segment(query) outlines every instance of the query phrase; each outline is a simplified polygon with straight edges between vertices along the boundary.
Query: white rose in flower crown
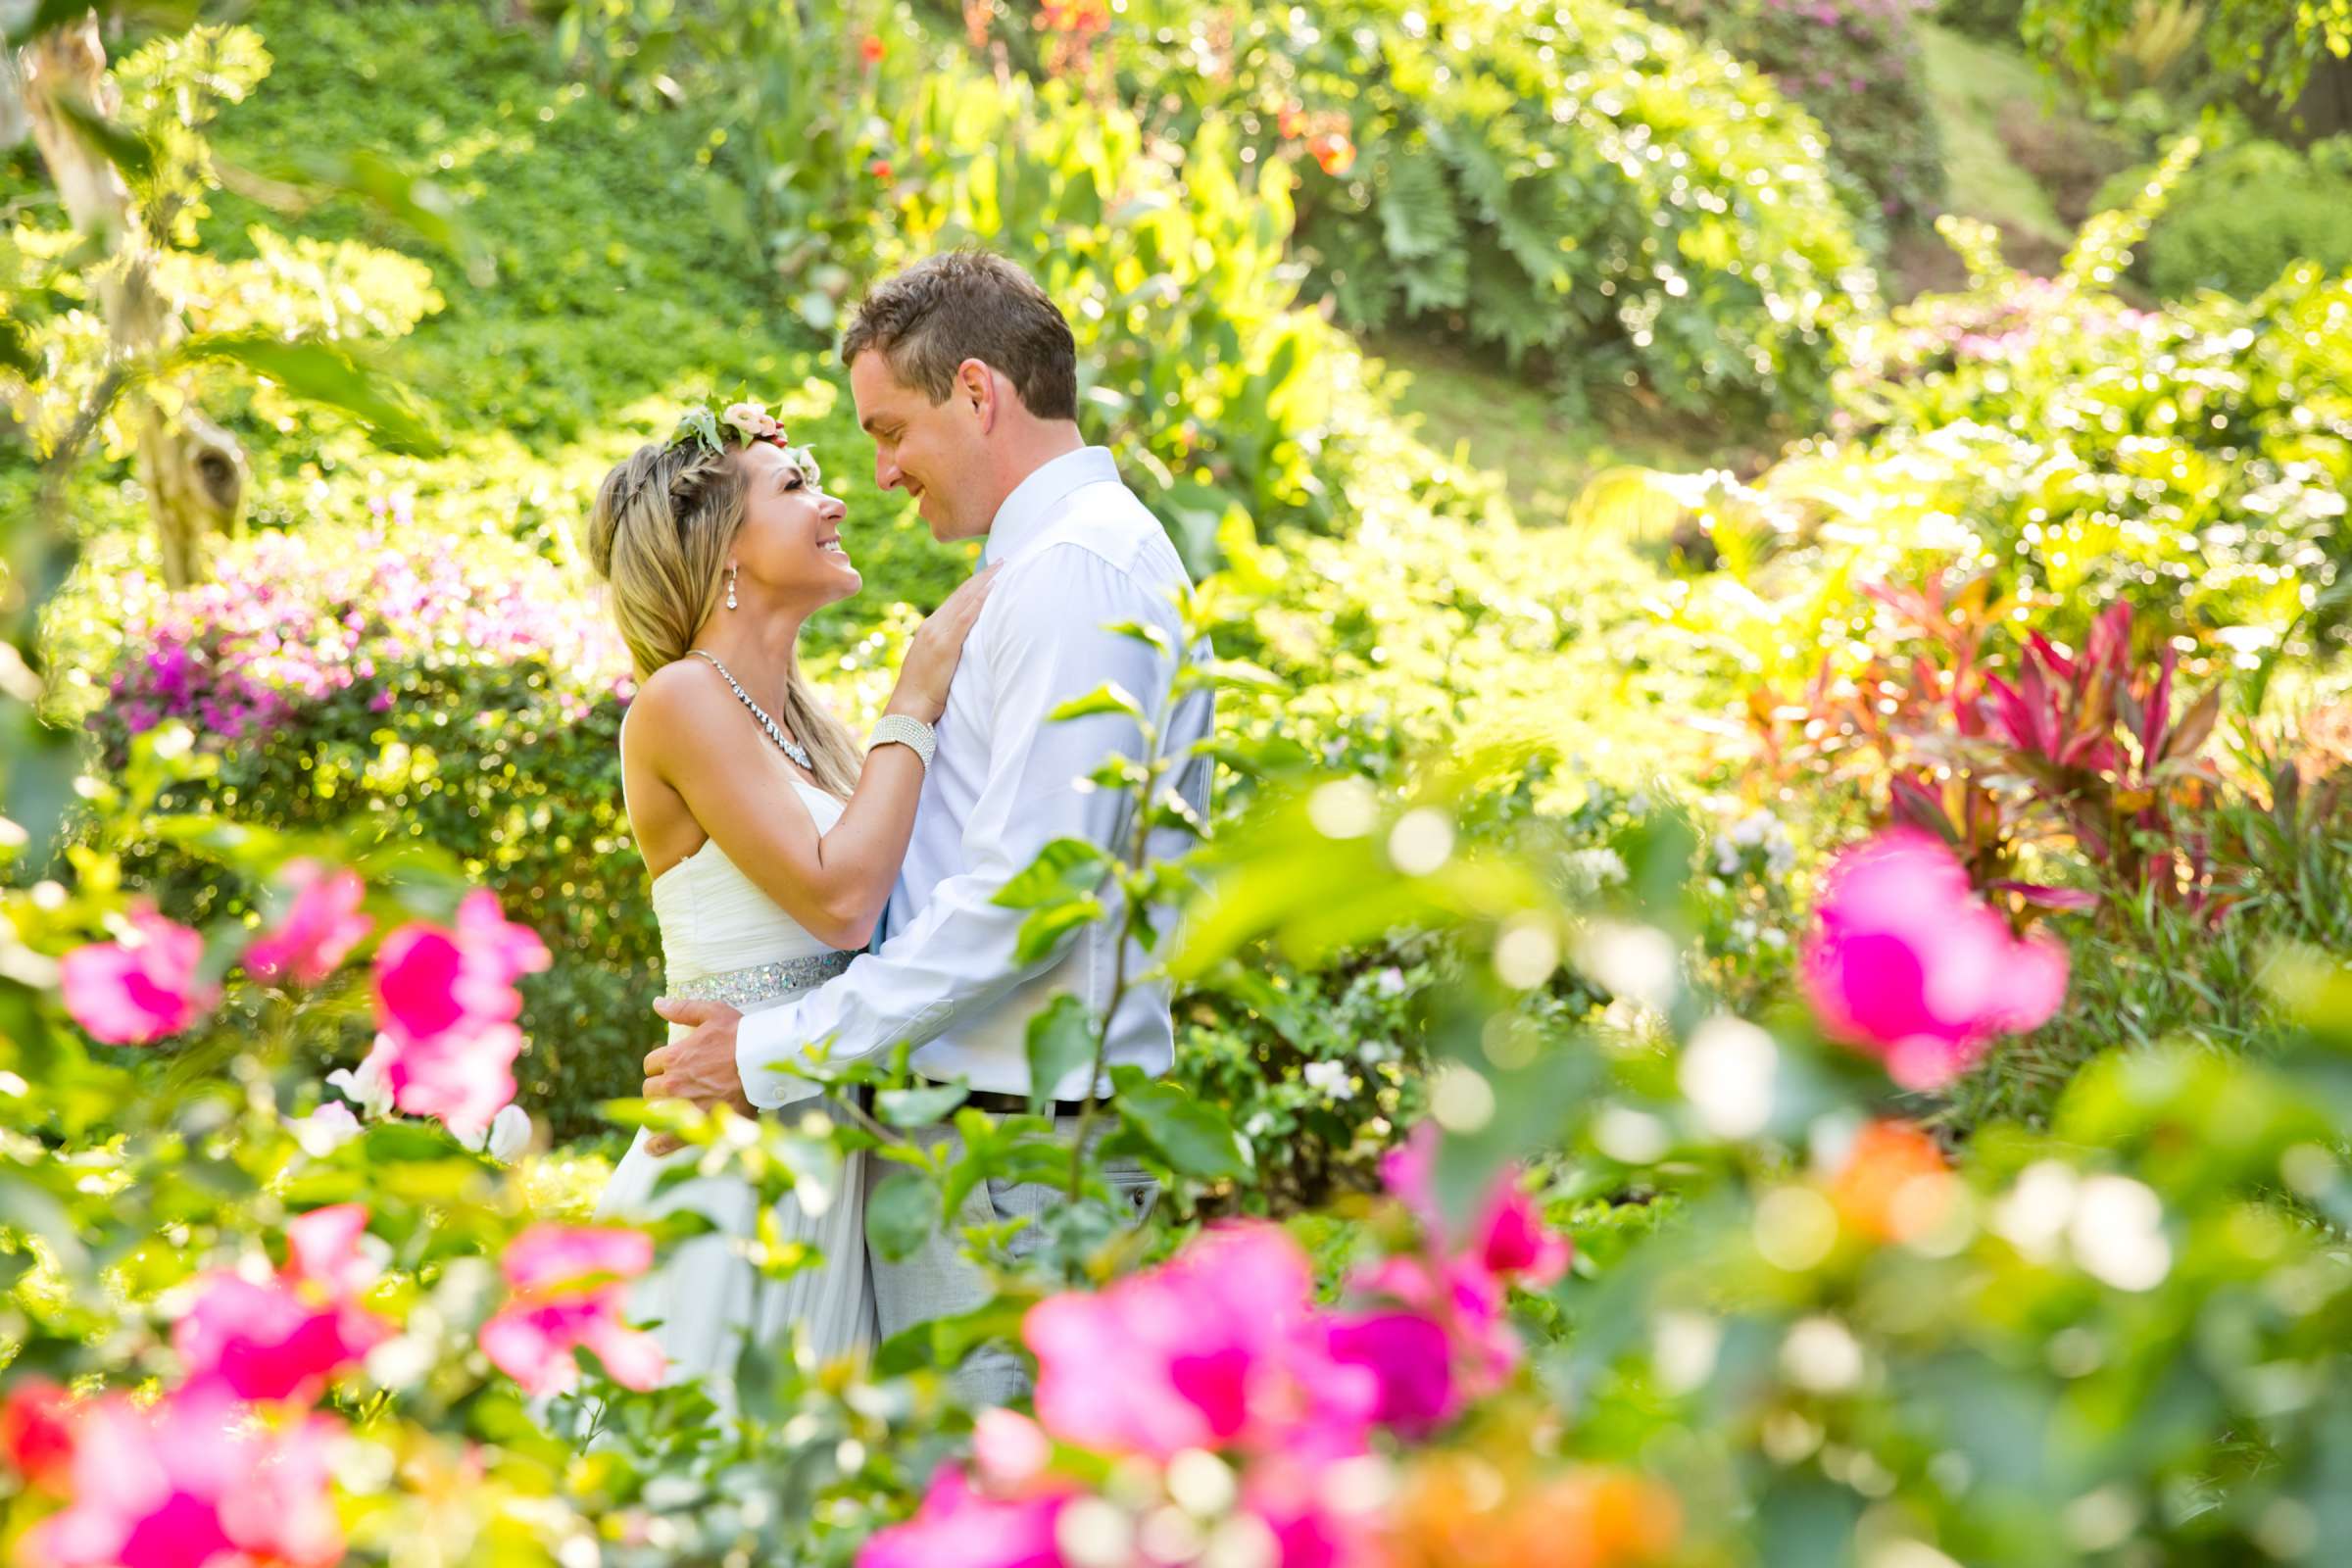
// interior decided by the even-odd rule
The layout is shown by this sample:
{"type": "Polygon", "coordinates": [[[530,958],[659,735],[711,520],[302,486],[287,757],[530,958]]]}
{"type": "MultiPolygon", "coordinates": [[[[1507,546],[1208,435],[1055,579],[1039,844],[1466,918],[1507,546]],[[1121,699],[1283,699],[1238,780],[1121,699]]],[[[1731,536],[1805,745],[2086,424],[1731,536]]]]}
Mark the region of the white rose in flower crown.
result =
{"type": "Polygon", "coordinates": [[[736,427],[747,442],[781,436],[781,425],[758,403],[742,402],[728,406],[720,415],[720,422],[736,427]]]}

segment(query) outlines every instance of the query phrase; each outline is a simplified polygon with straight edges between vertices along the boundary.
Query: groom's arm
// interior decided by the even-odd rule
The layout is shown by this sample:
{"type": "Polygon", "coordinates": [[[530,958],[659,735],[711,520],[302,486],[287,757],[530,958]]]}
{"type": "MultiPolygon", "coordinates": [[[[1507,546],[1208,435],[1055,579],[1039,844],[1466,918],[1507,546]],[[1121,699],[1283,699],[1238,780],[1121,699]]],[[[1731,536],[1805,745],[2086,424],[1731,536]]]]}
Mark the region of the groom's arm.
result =
{"type": "Polygon", "coordinates": [[[815,1095],[817,1086],[774,1069],[821,1040],[836,1062],[878,1053],[903,1042],[919,1046],[944,1032],[957,1015],[984,1009],[1055,961],[1066,943],[1025,965],[1014,961],[1015,939],[1028,911],[998,906],[991,901],[1053,839],[1077,836],[1115,852],[1132,804],[1123,792],[1097,790],[1085,781],[1113,752],[1142,757],[1142,732],[1125,714],[1106,713],[1054,722],[1046,716],[1060,705],[1113,681],[1156,714],[1173,680],[1174,661],[1137,639],[1102,629],[1107,623],[1137,619],[1168,630],[1171,648],[1183,646],[1173,606],[1087,549],[1067,544],[1051,547],[1002,576],[975,635],[986,638],[991,743],[986,779],[964,834],[966,871],[941,884],[921,916],[829,983],[794,1004],[745,1017],[737,1034],[736,1066],[752,1103],[768,1108],[815,1095]]]}

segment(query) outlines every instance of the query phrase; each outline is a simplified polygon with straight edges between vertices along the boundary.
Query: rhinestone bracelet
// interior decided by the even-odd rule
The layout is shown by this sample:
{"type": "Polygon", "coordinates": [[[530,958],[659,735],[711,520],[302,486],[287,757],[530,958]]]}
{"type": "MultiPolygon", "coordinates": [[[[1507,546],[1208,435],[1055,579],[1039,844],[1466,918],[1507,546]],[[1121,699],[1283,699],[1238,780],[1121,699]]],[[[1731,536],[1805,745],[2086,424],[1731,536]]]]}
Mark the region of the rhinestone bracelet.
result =
{"type": "Polygon", "coordinates": [[[904,744],[915,752],[927,774],[936,749],[936,736],[932,726],[904,714],[886,714],[875,726],[869,741],[869,749],[890,743],[904,744]]]}

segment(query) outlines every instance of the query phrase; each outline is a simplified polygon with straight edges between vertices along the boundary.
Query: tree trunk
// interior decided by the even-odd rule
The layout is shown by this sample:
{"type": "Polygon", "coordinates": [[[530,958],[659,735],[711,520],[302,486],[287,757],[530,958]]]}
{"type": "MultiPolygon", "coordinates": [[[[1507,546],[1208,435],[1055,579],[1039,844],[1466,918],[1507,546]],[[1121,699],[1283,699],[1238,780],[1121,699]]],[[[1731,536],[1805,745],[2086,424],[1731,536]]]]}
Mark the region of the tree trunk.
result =
{"type": "MultiPolygon", "coordinates": [[[[92,271],[93,290],[118,363],[147,360],[170,349],[185,331],[178,308],[154,285],[153,250],[129,192],[114,165],[92,148],[58,107],[71,102],[111,117],[119,107],[119,94],[105,72],[106,58],[94,12],[74,24],[51,29],[23,51],[19,63],[24,114],[64,207],[77,229],[107,239],[113,257],[92,271]]],[[[242,507],[246,464],[235,437],[201,415],[187,398],[129,393],[124,411],[137,432],[139,470],[148,492],[167,587],[184,588],[204,579],[204,532],[232,527],[242,507]]]]}

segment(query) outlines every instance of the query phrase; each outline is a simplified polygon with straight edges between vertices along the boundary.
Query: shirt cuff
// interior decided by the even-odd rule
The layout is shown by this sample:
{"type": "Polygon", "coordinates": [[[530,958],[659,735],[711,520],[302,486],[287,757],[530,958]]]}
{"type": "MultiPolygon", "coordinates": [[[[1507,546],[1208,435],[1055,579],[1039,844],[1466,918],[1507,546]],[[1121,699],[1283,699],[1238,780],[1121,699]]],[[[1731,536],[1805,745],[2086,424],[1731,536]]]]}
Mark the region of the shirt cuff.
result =
{"type": "Polygon", "coordinates": [[[796,1007],[787,1005],[746,1015],[739,1024],[735,1056],[739,1078],[750,1102],[760,1109],[774,1109],[819,1096],[822,1085],[777,1070],[778,1065],[793,1059],[797,1050],[796,1007]]]}

